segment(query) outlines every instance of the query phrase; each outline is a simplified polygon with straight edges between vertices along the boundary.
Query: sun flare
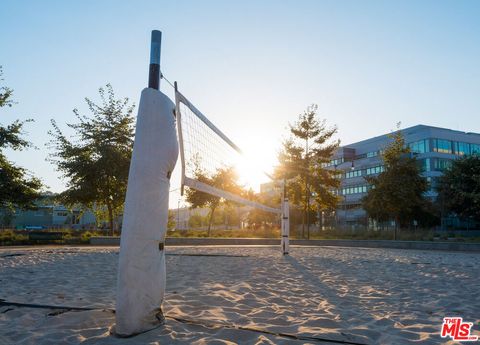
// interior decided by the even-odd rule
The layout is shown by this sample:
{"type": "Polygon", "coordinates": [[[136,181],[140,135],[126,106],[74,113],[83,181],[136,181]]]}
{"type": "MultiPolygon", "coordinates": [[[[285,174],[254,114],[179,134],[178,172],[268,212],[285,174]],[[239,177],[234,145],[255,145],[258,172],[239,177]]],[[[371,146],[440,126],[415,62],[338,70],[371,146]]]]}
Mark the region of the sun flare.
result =
{"type": "Polygon", "coordinates": [[[235,167],[237,172],[239,176],[239,182],[247,188],[252,188],[256,192],[260,192],[260,185],[269,181],[270,180],[266,173],[271,173],[274,163],[274,159],[270,155],[248,154],[243,154],[236,162],[235,167]]]}

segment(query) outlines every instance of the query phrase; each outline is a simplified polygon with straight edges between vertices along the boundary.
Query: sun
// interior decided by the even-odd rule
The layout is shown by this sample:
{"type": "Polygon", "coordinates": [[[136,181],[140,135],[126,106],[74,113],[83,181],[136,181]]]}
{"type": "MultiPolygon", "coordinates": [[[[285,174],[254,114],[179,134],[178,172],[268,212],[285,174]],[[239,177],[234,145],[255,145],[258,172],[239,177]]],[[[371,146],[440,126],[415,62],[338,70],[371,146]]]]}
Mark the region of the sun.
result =
{"type": "Polygon", "coordinates": [[[259,154],[260,153],[253,154],[245,154],[240,157],[235,164],[235,168],[239,176],[239,182],[247,188],[251,188],[256,192],[260,192],[260,185],[263,183],[269,182],[270,180],[266,173],[271,172],[274,162],[271,155],[259,154]]]}

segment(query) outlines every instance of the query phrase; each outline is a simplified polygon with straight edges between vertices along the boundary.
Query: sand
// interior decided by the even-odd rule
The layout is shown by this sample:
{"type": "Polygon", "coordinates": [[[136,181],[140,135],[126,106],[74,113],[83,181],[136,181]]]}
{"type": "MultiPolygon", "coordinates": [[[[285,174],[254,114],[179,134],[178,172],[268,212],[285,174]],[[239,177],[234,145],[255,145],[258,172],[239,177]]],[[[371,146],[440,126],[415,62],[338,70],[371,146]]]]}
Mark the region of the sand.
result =
{"type": "Polygon", "coordinates": [[[473,333],[479,335],[480,309],[480,254],[451,252],[331,247],[291,247],[291,255],[283,257],[277,247],[167,247],[167,291],[164,309],[167,319],[166,325],[133,338],[119,339],[109,335],[109,327],[114,324],[114,306],[118,248],[0,248],[0,299],[13,302],[97,308],[89,311],[57,310],[0,305],[0,344],[273,344],[331,344],[307,337],[334,339],[366,344],[455,344],[439,336],[443,316],[460,316],[475,324],[473,333]],[[231,324],[276,333],[296,334],[300,339],[243,329],[231,329],[231,324]],[[187,323],[177,318],[192,320],[197,324],[187,323]]]}

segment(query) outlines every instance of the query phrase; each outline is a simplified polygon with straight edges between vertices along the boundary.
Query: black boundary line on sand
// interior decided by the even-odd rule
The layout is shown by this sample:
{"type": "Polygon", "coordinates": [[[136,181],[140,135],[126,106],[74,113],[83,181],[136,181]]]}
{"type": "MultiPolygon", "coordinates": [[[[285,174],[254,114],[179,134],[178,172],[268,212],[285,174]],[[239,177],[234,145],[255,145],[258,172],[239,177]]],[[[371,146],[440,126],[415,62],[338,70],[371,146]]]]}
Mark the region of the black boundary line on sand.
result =
{"type": "Polygon", "coordinates": [[[202,256],[209,257],[249,257],[249,255],[239,255],[221,254],[204,254],[186,253],[167,253],[164,255],[169,256],[199,256],[204,257],[202,256]]]}
{"type": "MultiPolygon", "coordinates": [[[[224,328],[248,331],[270,335],[298,340],[321,342],[326,342],[339,344],[356,345],[366,345],[368,344],[343,340],[339,340],[319,337],[307,336],[265,330],[252,327],[246,327],[233,324],[198,321],[165,315],[166,318],[182,323],[190,324],[210,328],[224,328]]],[[[5,307],[14,306],[12,307],[43,309],[63,310],[70,311],[90,311],[97,310],[115,312],[115,309],[105,308],[80,307],[38,304],[24,303],[10,302],[0,298],[0,307],[5,306],[5,307]]]]}
{"type": "MultiPolygon", "coordinates": [[[[203,257],[251,257],[248,255],[241,255],[221,254],[204,254],[198,253],[200,254],[190,253],[167,253],[164,255],[171,256],[193,256],[198,257],[196,256],[203,257]]],[[[27,255],[28,254],[20,253],[11,253],[13,254],[0,255],[0,258],[5,258],[21,256],[27,255]]],[[[65,253],[69,253],[67,252],[62,252],[65,253]]]]}

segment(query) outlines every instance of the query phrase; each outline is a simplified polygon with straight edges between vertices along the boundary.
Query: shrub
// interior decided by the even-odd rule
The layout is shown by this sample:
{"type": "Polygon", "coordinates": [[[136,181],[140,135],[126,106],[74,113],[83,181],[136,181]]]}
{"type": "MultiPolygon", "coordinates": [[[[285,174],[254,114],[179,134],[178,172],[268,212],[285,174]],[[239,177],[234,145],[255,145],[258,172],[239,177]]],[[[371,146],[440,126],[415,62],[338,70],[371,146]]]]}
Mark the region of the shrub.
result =
{"type": "Polygon", "coordinates": [[[82,242],[86,242],[88,243],[90,239],[93,235],[93,233],[89,231],[87,231],[82,233],[80,238],[82,242]]]}
{"type": "Polygon", "coordinates": [[[14,230],[7,229],[9,230],[4,230],[0,231],[0,243],[3,243],[10,242],[15,239],[15,235],[13,231],[14,230]]]}

